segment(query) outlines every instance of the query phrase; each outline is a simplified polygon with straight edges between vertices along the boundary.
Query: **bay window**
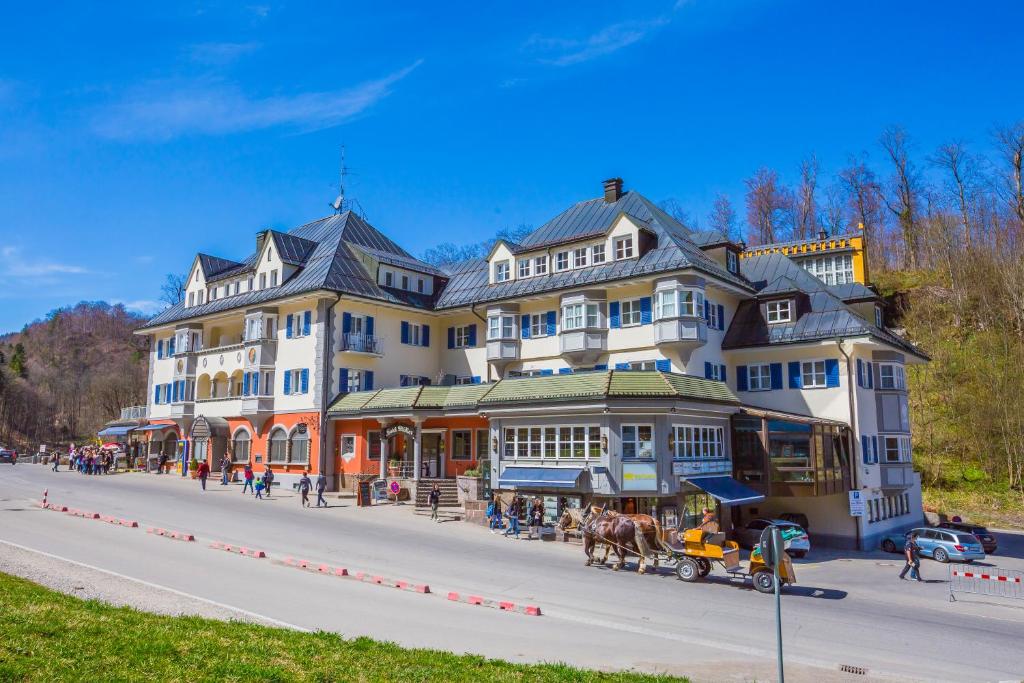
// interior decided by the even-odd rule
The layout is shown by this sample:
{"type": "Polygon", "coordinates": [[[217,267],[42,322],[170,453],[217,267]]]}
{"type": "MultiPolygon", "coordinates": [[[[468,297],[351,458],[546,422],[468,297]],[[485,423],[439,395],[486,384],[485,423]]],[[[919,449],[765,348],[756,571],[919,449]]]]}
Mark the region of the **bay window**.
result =
{"type": "Polygon", "coordinates": [[[724,444],[724,428],[716,427],[681,425],[674,425],[673,429],[674,443],[674,459],[719,459],[725,457],[724,444]]]}
{"type": "Polygon", "coordinates": [[[907,463],[911,462],[911,442],[909,436],[886,436],[881,437],[884,442],[884,462],[889,463],[907,463]]]}
{"type": "Polygon", "coordinates": [[[562,330],[567,331],[588,328],[596,328],[600,327],[600,316],[598,304],[594,303],[578,303],[576,304],[569,304],[562,307],[562,330]]]}
{"type": "Polygon", "coordinates": [[[488,340],[510,339],[515,337],[515,325],[513,316],[505,315],[493,316],[488,317],[488,340]]]}
{"type": "Polygon", "coordinates": [[[704,310],[704,296],[702,292],[695,290],[681,290],[679,293],[679,315],[684,316],[703,317],[704,310]]]}
{"type": "Polygon", "coordinates": [[[879,364],[879,384],[881,389],[901,390],[906,389],[904,368],[899,364],[879,364]]]}
{"type": "Polygon", "coordinates": [[[503,458],[508,459],[526,458],[563,459],[578,459],[601,458],[601,440],[600,427],[595,425],[582,425],[580,426],[534,426],[510,427],[504,429],[503,458]]]}
{"type": "Polygon", "coordinates": [[[653,457],[653,425],[623,425],[621,429],[622,451],[622,458],[648,458],[653,457]]]}
{"type": "Polygon", "coordinates": [[[656,292],[655,299],[655,314],[658,319],[662,319],[686,316],[704,318],[704,295],[701,290],[691,289],[681,289],[679,290],[664,290],[656,292]]]}

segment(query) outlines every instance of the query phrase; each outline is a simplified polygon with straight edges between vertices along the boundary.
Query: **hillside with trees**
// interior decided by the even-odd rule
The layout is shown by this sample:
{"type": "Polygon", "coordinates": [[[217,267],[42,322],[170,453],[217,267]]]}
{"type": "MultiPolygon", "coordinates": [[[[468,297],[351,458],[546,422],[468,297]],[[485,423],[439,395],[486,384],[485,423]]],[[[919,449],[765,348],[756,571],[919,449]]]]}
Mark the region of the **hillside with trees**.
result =
{"type": "Polygon", "coordinates": [[[97,429],[107,421],[118,416],[122,407],[145,403],[148,340],[132,333],[146,319],[124,309],[101,302],[82,302],[77,305],[52,311],[43,319],[29,324],[21,332],[0,336],[0,444],[16,447],[21,452],[35,453],[40,444],[60,444],[95,436],[97,429]]]}

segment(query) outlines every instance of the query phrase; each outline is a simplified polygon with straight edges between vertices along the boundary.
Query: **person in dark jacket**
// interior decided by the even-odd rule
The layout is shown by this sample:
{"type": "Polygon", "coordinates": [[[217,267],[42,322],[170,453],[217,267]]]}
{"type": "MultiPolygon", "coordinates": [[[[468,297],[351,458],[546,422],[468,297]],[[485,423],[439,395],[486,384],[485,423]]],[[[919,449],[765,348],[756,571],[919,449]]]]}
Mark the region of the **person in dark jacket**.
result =
{"type": "Polygon", "coordinates": [[[231,462],[227,455],[222,457],[220,464],[222,477],[221,478],[221,485],[224,486],[228,485],[231,472],[231,462]]]}
{"type": "Polygon", "coordinates": [[[521,513],[521,499],[516,495],[506,510],[506,515],[509,520],[509,525],[504,534],[505,538],[511,534],[515,534],[516,539],[520,538],[521,529],[520,528],[519,517],[521,513]]]}
{"type": "Polygon", "coordinates": [[[317,501],[316,506],[321,508],[321,503],[324,507],[328,507],[328,506],[324,498],[324,494],[327,484],[327,479],[324,473],[320,472],[316,480],[315,485],[317,496],[317,501]]]}
{"type": "Polygon", "coordinates": [[[208,476],[210,471],[210,467],[206,461],[202,461],[199,465],[197,469],[197,475],[201,482],[202,490],[206,491],[206,485],[208,476]]]}
{"type": "Polygon", "coordinates": [[[268,464],[263,478],[265,486],[265,492],[267,497],[269,498],[271,493],[271,489],[274,479],[274,474],[272,470],[268,464]]]}
{"type": "Polygon", "coordinates": [[[252,493],[254,493],[254,480],[255,476],[251,465],[247,463],[244,467],[243,477],[244,481],[243,490],[243,495],[247,489],[252,493]]]}
{"type": "Polygon", "coordinates": [[[537,535],[537,539],[540,540],[540,531],[543,524],[544,512],[544,507],[541,499],[537,496],[534,500],[530,508],[529,519],[528,539],[533,539],[535,530],[537,535]]]}
{"type": "Polygon", "coordinates": [[[917,534],[911,534],[907,536],[904,548],[904,552],[906,563],[899,576],[900,580],[905,580],[906,573],[910,571],[911,577],[920,582],[923,581],[920,572],[920,548],[917,542],[917,534]]]}
{"type": "Polygon", "coordinates": [[[309,507],[309,494],[312,484],[307,471],[304,471],[302,476],[298,483],[299,491],[301,495],[301,505],[304,507],[309,507]]]}
{"type": "Polygon", "coordinates": [[[441,494],[439,486],[436,482],[428,494],[428,500],[431,510],[431,515],[430,519],[436,522],[440,522],[438,514],[439,503],[441,494]]]}
{"type": "Polygon", "coordinates": [[[493,535],[503,528],[501,501],[497,494],[492,493],[492,500],[488,507],[487,514],[490,521],[489,526],[493,535]]]}

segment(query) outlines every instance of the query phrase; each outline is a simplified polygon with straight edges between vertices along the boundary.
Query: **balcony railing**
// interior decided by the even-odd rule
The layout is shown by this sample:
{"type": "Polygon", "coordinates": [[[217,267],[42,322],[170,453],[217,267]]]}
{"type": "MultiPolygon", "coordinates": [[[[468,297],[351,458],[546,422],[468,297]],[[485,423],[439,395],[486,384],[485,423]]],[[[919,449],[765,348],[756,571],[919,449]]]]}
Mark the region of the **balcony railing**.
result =
{"type": "Polygon", "coordinates": [[[121,420],[137,420],[146,419],[148,415],[148,411],[147,406],[143,405],[133,406],[121,409],[121,420]]]}
{"type": "Polygon", "coordinates": [[[379,355],[383,355],[383,340],[377,336],[360,333],[346,333],[342,335],[342,350],[351,352],[364,353],[379,355]]]}

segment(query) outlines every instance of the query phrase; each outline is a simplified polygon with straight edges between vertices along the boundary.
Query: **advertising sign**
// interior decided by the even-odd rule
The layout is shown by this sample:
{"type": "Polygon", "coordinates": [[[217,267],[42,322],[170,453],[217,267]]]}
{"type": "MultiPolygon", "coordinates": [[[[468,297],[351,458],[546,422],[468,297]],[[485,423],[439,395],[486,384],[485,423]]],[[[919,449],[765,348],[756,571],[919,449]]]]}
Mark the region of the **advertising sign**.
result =
{"type": "Polygon", "coordinates": [[[623,463],[623,481],[622,490],[627,491],[657,491],[658,486],[657,463],[653,462],[645,462],[641,463],[623,463]]]}
{"type": "Polygon", "coordinates": [[[863,517],[866,513],[866,500],[861,491],[854,490],[849,492],[849,515],[856,517],[863,517]]]}

